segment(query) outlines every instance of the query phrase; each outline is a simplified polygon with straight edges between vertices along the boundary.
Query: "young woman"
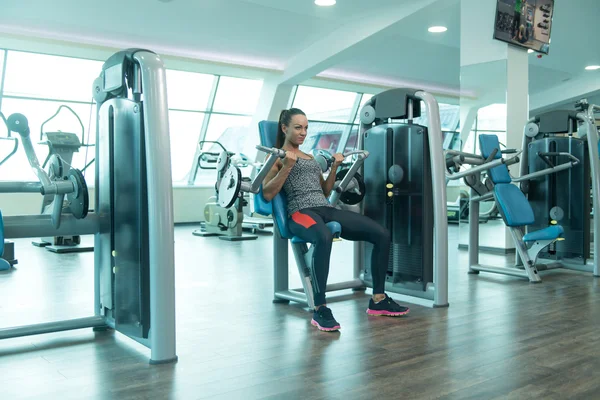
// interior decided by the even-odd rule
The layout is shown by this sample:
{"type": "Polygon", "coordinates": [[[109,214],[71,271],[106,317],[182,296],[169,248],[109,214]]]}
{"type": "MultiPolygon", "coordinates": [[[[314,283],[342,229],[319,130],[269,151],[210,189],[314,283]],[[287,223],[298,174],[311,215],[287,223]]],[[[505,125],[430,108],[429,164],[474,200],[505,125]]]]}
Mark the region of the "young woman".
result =
{"type": "Polygon", "coordinates": [[[373,295],[366,310],[368,315],[402,316],[409,312],[408,308],[400,306],[384,293],[384,287],[389,258],[390,240],[389,232],[370,218],[354,212],[337,209],[330,205],[327,199],[334,186],[336,171],[343,161],[343,156],[338,153],[334,155],[334,161],[327,179],[323,178],[321,168],[313,157],[301,151],[300,147],[307,136],[308,122],[306,115],[299,109],[294,108],[280,112],[276,147],[286,150],[286,157],[275,164],[263,182],[263,197],[270,202],[283,188],[288,204],[288,227],[290,232],[315,246],[314,259],[313,287],[315,299],[315,307],[311,324],[324,331],[338,331],[340,326],[327,306],[325,292],[329,270],[332,244],[332,236],[325,224],[331,221],[338,221],[342,227],[342,238],[354,241],[366,241],[373,244],[372,263],[373,295]]]}

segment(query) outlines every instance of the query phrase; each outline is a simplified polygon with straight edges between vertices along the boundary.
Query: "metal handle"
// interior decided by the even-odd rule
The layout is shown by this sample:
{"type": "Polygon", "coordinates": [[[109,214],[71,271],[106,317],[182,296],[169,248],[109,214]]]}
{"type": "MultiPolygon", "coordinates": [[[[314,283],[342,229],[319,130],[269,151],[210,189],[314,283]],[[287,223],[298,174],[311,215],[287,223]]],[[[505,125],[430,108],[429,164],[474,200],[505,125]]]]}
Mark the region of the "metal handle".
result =
{"type": "Polygon", "coordinates": [[[518,155],[507,159],[500,158],[471,168],[465,171],[458,173],[451,174],[453,173],[446,172],[446,178],[450,180],[454,180],[462,178],[467,176],[476,174],[481,172],[486,171],[501,165],[510,165],[515,164],[519,162],[518,155]]]}
{"type": "Polygon", "coordinates": [[[268,147],[260,145],[256,145],[256,149],[258,150],[266,153],[275,155],[277,157],[281,158],[285,158],[286,155],[286,151],[281,149],[273,148],[268,147]]]}
{"type": "Polygon", "coordinates": [[[5,157],[0,162],[0,166],[4,163],[17,152],[18,148],[18,139],[13,137],[9,137],[3,138],[5,137],[0,137],[0,140],[6,140],[13,141],[14,143],[14,145],[12,151],[5,157]]]}
{"type": "Polygon", "coordinates": [[[57,116],[63,108],[64,108],[70,111],[76,118],[80,125],[81,129],[81,146],[90,146],[85,144],[85,129],[83,124],[80,118],[74,110],[70,107],[66,105],[61,105],[53,115],[42,123],[40,127],[40,140],[42,140],[44,131],[43,129],[45,124],[57,116]]]}

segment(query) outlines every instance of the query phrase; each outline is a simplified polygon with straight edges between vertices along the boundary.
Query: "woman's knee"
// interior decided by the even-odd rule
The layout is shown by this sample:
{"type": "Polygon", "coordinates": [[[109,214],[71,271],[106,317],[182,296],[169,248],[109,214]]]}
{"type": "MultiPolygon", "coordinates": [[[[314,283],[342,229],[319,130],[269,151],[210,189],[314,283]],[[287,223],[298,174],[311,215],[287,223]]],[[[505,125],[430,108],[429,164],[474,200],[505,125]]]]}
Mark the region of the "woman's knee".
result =
{"type": "Polygon", "coordinates": [[[333,235],[330,230],[326,227],[324,229],[320,229],[316,235],[316,239],[317,243],[315,244],[321,245],[325,244],[326,245],[330,244],[333,240],[333,235]]]}

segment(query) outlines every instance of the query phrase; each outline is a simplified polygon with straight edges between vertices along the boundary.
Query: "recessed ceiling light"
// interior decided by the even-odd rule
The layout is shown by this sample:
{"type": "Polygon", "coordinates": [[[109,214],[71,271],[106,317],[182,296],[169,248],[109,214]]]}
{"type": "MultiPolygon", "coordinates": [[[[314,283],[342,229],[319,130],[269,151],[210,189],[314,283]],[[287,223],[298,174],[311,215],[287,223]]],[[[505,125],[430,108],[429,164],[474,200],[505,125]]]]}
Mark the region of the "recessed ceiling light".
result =
{"type": "Polygon", "coordinates": [[[586,70],[596,70],[600,69],[600,65],[593,65],[585,67],[586,70]]]}
{"type": "Polygon", "coordinates": [[[442,33],[447,31],[447,27],[441,26],[433,26],[429,28],[428,31],[432,33],[442,33]]]}
{"type": "Polygon", "coordinates": [[[530,49],[529,48],[527,52],[531,54],[532,53],[534,53],[534,50],[530,49]]]}
{"type": "Polygon", "coordinates": [[[336,0],[315,0],[315,4],[319,6],[332,6],[336,4],[336,0]]]}

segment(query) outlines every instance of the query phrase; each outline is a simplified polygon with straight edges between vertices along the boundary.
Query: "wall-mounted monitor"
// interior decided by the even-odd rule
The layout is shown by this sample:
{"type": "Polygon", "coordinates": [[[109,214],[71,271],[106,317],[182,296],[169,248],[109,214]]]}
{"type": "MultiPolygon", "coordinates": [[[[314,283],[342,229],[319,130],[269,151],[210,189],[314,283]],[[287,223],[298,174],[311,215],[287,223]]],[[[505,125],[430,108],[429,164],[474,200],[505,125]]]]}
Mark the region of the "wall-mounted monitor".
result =
{"type": "Polygon", "coordinates": [[[554,8],[554,0],[497,0],[497,6],[494,29],[494,38],[511,44],[536,51],[545,54],[549,53],[551,31],[554,8]]]}

